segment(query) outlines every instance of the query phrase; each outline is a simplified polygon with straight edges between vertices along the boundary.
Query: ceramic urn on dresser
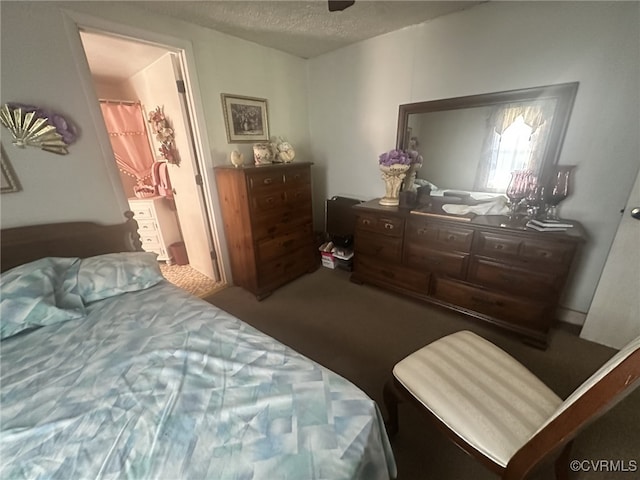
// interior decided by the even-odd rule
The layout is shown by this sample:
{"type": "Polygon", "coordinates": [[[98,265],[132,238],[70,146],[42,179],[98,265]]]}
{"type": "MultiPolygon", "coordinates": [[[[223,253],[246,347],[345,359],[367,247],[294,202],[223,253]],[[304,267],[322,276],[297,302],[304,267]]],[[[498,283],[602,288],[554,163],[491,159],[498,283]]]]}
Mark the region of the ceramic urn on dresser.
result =
{"type": "Polygon", "coordinates": [[[273,290],[318,267],[312,221],[311,162],[294,162],[296,163],[237,167],[221,166],[215,168],[216,180],[222,213],[234,284],[243,287],[261,299],[269,295],[273,290]]]}
{"type": "Polygon", "coordinates": [[[576,221],[566,232],[540,232],[523,228],[525,224],[504,226],[505,216],[476,216],[472,220],[438,214],[430,215],[412,213],[407,209],[381,206],[374,200],[354,206],[357,211],[353,281],[359,283],[365,282],[446,307],[489,322],[521,335],[527,342],[543,348],[547,345],[549,331],[556,319],[556,311],[576,256],[586,237],[582,228],[576,221]]]}

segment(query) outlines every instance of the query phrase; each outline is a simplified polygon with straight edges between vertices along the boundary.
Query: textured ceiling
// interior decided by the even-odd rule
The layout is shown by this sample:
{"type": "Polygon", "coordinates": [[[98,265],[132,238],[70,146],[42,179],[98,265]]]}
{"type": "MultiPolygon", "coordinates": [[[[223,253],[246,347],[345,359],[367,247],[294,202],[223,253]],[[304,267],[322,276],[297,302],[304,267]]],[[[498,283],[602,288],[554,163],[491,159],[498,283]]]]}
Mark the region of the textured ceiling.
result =
{"type": "Polygon", "coordinates": [[[127,2],[145,10],[169,16],[219,31],[304,58],[311,58],[359,41],[430,20],[437,17],[470,8],[484,1],[408,1],[356,0],[355,4],[343,11],[329,12],[326,0],[301,1],[276,1],[264,0],[252,1],[238,0],[226,1],[210,0],[206,1],[131,1],[127,2]]]}

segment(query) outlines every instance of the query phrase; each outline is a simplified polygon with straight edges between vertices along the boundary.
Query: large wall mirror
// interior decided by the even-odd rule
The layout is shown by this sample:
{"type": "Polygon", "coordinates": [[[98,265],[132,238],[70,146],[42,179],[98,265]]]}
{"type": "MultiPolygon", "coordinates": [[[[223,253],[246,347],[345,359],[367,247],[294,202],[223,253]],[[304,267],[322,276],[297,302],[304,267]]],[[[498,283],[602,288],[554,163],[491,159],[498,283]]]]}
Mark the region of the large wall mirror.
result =
{"type": "Polygon", "coordinates": [[[429,185],[440,190],[451,190],[469,192],[504,193],[511,177],[511,171],[530,170],[537,176],[539,184],[546,182],[557,161],[579,83],[567,83],[555,85],[400,105],[396,148],[407,150],[416,150],[423,158],[422,166],[417,170],[415,179],[405,183],[404,189],[414,189],[419,186],[429,185]]]}

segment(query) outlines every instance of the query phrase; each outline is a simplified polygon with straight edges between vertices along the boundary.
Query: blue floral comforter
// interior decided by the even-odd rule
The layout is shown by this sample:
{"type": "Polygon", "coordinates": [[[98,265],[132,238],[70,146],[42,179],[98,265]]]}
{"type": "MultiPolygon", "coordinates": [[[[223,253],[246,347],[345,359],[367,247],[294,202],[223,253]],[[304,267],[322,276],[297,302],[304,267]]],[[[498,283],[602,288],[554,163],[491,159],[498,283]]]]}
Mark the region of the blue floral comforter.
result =
{"type": "Polygon", "coordinates": [[[294,480],[386,479],[395,476],[395,463],[376,404],[353,384],[223,311],[163,281],[148,289],[111,297],[86,306],[86,316],[32,330],[4,340],[1,345],[0,436],[0,479],[79,478],[235,479],[294,480]]]}

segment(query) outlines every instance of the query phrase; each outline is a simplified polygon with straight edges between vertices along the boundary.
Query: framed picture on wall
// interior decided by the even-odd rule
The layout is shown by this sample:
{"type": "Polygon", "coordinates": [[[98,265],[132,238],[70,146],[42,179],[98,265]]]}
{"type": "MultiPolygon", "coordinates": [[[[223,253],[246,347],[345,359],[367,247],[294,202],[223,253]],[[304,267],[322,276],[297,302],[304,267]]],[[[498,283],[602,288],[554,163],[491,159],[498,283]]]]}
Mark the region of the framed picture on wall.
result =
{"type": "Polygon", "coordinates": [[[0,147],[0,156],[1,170],[0,193],[8,193],[20,191],[21,189],[20,185],[13,169],[5,153],[4,148],[1,144],[0,147]]]}
{"type": "Polygon", "coordinates": [[[258,98],[249,97],[226,94],[221,94],[228,143],[252,143],[269,140],[269,130],[268,119],[267,100],[258,98]]]}

